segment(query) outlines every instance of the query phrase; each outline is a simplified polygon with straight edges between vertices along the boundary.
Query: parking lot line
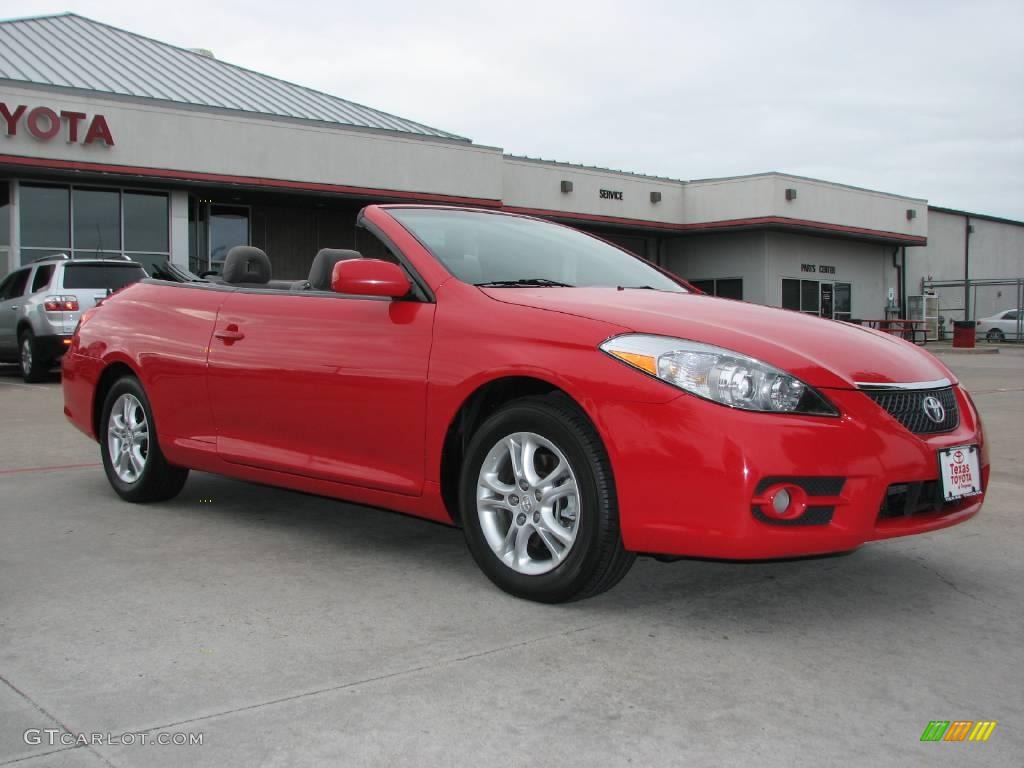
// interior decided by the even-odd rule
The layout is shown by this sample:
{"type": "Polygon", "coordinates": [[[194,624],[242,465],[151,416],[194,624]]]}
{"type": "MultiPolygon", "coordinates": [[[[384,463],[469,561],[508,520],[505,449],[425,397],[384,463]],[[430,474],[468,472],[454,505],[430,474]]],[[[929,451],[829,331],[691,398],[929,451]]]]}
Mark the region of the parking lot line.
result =
{"type": "Polygon", "coordinates": [[[44,472],[73,469],[94,468],[102,466],[100,463],[84,463],[80,464],[74,464],[47,466],[41,466],[0,470],[0,475],[23,473],[44,472]]]}
{"type": "Polygon", "coordinates": [[[35,384],[28,384],[16,381],[0,379],[0,385],[8,386],[30,391],[45,392],[52,388],[49,387],[42,386],[35,384]]]}

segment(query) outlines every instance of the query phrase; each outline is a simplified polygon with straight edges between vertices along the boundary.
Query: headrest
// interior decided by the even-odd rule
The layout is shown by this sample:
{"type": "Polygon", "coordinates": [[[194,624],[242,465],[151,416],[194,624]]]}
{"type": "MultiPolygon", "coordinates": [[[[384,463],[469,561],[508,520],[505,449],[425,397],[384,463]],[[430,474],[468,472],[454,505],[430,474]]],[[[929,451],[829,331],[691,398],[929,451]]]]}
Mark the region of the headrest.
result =
{"type": "Polygon", "coordinates": [[[245,283],[264,284],[269,282],[271,278],[271,266],[270,261],[266,253],[258,248],[250,246],[235,246],[228,251],[221,274],[222,279],[227,283],[245,283]]]}
{"type": "Polygon", "coordinates": [[[330,291],[333,269],[336,264],[340,261],[363,258],[360,252],[353,250],[325,248],[319,251],[314,259],[310,269],[308,280],[311,290],[324,291],[330,291]]]}

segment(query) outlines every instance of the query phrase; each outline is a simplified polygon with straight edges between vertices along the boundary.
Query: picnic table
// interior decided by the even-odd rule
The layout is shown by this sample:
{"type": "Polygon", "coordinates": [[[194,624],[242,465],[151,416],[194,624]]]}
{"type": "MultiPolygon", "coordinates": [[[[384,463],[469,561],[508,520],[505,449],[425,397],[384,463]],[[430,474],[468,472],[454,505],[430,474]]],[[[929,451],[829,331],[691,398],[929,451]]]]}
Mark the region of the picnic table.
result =
{"type": "Polygon", "coordinates": [[[860,322],[868,327],[880,330],[886,333],[898,336],[919,345],[925,345],[927,341],[927,326],[925,320],[890,319],[865,319],[860,322]]]}

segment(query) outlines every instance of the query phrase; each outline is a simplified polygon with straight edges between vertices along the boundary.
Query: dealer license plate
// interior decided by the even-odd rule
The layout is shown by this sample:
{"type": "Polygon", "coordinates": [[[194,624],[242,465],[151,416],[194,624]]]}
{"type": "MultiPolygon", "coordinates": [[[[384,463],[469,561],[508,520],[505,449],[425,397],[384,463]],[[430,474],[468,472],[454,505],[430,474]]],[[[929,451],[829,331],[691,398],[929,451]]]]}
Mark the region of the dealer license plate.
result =
{"type": "Polygon", "coordinates": [[[977,445],[968,445],[943,449],[938,452],[943,499],[944,502],[954,501],[961,498],[982,493],[979,454],[977,445]]]}

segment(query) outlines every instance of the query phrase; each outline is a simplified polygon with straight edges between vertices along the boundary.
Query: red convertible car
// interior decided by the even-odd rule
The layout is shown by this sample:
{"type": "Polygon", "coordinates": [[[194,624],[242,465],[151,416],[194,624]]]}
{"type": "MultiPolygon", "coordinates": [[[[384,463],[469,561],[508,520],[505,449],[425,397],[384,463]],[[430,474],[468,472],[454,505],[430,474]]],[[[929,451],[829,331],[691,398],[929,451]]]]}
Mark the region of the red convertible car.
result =
{"type": "Polygon", "coordinates": [[[272,281],[267,254],[249,246],[232,249],[216,282],[173,283],[149,279],[122,290],[83,317],[63,362],[65,411],[74,425],[99,442],[108,482],[128,502],[158,501],[176,496],[192,469],[383,507],[462,527],[472,556],[494,584],[517,596],[554,603],[598,594],[622,579],[638,553],[750,560],[846,552],[872,540],[930,531],[966,521],[981,508],[990,468],[979,413],[952,373],[928,352],[887,334],[799,313],[702,295],[685,282],[602,240],[550,222],[489,211],[440,207],[384,205],[365,208],[358,225],[373,249],[320,251],[306,282],[272,281]]]}

